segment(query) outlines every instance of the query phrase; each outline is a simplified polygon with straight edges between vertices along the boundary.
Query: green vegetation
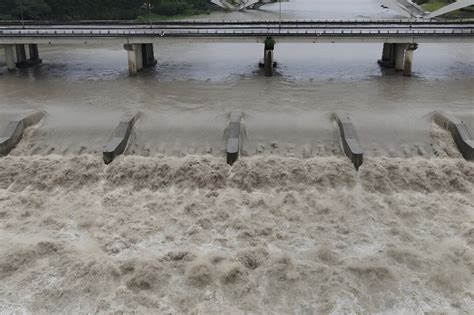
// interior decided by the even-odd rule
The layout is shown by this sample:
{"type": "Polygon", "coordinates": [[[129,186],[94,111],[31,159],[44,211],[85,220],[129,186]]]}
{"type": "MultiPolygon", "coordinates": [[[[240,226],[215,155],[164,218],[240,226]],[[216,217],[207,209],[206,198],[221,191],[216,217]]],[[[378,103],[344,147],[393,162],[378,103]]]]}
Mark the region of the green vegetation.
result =
{"type": "Polygon", "coordinates": [[[274,50],[274,45],[275,47],[276,41],[271,37],[267,37],[264,42],[265,46],[265,50],[274,50]]]}
{"type": "Polygon", "coordinates": [[[447,3],[439,2],[432,2],[430,3],[426,3],[422,5],[422,8],[426,11],[427,11],[431,12],[439,9],[447,5],[447,3]]]}
{"type": "MultiPolygon", "coordinates": [[[[415,0],[416,3],[420,5],[426,11],[432,12],[437,10],[445,6],[454,2],[456,1],[454,0],[415,0]]],[[[462,9],[451,12],[445,15],[445,17],[452,18],[470,18],[474,17],[474,6],[470,6],[462,9]]]]}
{"type": "Polygon", "coordinates": [[[148,21],[149,19],[149,12],[147,4],[151,4],[152,19],[158,20],[173,17],[183,17],[198,14],[208,13],[209,9],[207,0],[0,0],[0,19],[21,19],[20,3],[23,10],[23,15],[26,20],[132,20],[137,18],[148,21]]]}

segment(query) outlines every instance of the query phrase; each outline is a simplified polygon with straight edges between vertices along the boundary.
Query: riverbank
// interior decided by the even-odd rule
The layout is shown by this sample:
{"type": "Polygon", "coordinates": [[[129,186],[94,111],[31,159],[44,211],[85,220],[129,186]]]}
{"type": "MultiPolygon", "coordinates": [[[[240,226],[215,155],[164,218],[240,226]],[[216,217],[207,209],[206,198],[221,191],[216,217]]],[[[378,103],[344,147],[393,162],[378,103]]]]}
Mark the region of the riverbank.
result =
{"type": "MultiPolygon", "coordinates": [[[[472,7],[469,7],[454,11],[447,14],[443,15],[443,17],[448,18],[457,18],[470,19],[474,19],[474,6],[470,6],[472,7]]],[[[442,8],[449,4],[447,3],[442,1],[439,1],[435,2],[431,2],[422,4],[421,6],[425,11],[432,12],[442,8]]]]}

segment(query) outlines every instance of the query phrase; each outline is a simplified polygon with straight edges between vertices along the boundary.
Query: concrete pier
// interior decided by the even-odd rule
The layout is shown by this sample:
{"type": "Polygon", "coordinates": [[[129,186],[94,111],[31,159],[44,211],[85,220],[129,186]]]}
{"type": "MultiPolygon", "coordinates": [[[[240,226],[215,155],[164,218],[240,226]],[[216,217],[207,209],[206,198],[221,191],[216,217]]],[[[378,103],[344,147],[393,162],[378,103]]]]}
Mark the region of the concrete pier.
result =
{"type": "Polygon", "coordinates": [[[41,58],[40,60],[38,45],[36,44],[29,44],[29,57],[28,64],[30,65],[34,65],[41,64],[42,62],[41,58]]]}
{"type": "Polygon", "coordinates": [[[383,47],[382,58],[377,62],[382,66],[392,68],[394,67],[394,45],[396,44],[384,43],[383,47]]]}
{"type": "Polygon", "coordinates": [[[434,116],[434,122],[444,129],[449,130],[459,150],[465,159],[469,161],[474,161],[474,140],[467,127],[464,122],[452,115],[442,112],[436,112],[434,116]]]}
{"type": "Polygon", "coordinates": [[[125,44],[123,49],[127,50],[128,54],[128,61],[129,75],[132,76],[136,76],[139,71],[143,69],[143,59],[142,44],[125,44]]]}
{"type": "Polygon", "coordinates": [[[226,131],[227,139],[227,162],[229,165],[233,165],[239,157],[241,148],[241,124],[242,112],[232,112],[230,116],[230,120],[229,125],[226,131]]]}
{"type": "Polygon", "coordinates": [[[418,44],[414,43],[384,43],[382,57],[378,62],[381,66],[389,68],[394,68],[398,71],[402,71],[404,76],[411,76],[413,60],[414,50],[418,49],[418,44]]]}
{"type": "Polygon", "coordinates": [[[5,56],[7,67],[8,70],[11,71],[15,70],[16,68],[14,52],[14,45],[5,45],[4,48],[5,52],[5,56]]]}
{"type": "Polygon", "coordinates": [[[155,66],[156,62],[154,54],[153,44],[149,43],[147,44],[125,44],[124,48],[128,53],[128,61],[129,75],[134,76],[145,67],[150,67],[155,66]]]}
{"type": "Polygon", "coordinates": [[[15,45],[16,55],[16,65],[18,68],[27,67],[28,65],[26,52],[25,45],[20,44],[16,44],[18,45],[15,45]]]}
{"type": "Polygon", "coordinates": [[[395,65],[395,70],[399,71],[403,71],[405,55],[406,48],[406,44],[396,44],[396,48],[395,65]]]}
{"type": "Polygon", "coordinates": [[[6,61],[8,70],[14,70],[18,68],[24,68],[42,63],[42,60],[40,59],[38,45],[36,44],[27,44],[29,45],[21,44],[16,44],[14,45],[4,45],[6,61]],[[27,51],[26,46],[29,46],[27,51]]]}
{"type": "Polygon", "coordinates": [[[149,43],[150,44],[142,44],[142,54],[143,66],[146,67],[153,67],[157,62],[154,55],[154,51],[153,44],[149,43]]]}
{"type": "Polygon", "coordinates": [[[362,164],[363,162],[363,150],[361,145],[360,145],[358,136],[355,128],[350,117],[347,113],[339,112],[333,113],[333,118],[337,123],[339,128],[342,144],[343,150],[346,155],[352,162],[357,171],[362,164]]]}
{"type": "Polygon", "coordinates": [[[20,141],[23,135],[25,129],[40,122],[44,115],[41,111],[36,111],[31,113],[10,121],[7,126],[0,135],[0,157],[9,154],[16,146],[20,141]]]}
{"type": "Polygon", "coordinates": [[[264,68],[265,76],[269,77],[273,76],[274,65],[273,50],[265,50],[264,59],[264,68]]]}
{"type": "Polygon", "coordinates": [[[105,164],[109,164],[114,160],[116,156],[123,154],[126,148],[132,131],[136,121],[140,116],[140,112],[136,113],[130,113],[124,116],[115,129],[111,141],[104,147],[103,154],[103,159],[105,164]]]}
{"type": "Polygon", "coordinates": [[[405,57],[404,61],[403,74],[405,76],[411,76],[412,74],[412,68],[414,52],[418,47],[418,45],[416,44],[408,44],[405,53],[405,57]]]}

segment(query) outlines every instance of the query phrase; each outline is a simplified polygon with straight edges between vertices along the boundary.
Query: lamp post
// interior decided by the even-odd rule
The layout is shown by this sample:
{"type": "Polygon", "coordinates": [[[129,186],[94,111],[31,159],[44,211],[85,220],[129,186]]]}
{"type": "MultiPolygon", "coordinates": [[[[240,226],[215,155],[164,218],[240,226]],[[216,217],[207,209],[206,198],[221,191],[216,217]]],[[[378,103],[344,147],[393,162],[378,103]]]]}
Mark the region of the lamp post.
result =
{"type": "Polygon", "coordinates": [[[279,31],[281,31],[282,15],[282,7],[281,0],[279,0],[279,31]]]}
{"type": "Polygon", "coordinates": [[[22,24],[22,28],[25,28],[24,17],[23,11],[22,0],[19,1],[20,7],[21,18],[22,24]]]}
{"type": "Polygon", "coordinates": [[[144,7],[148,10],[149,15],[150,29],[153,28],[152,19],[152,11],[151,11],[153,7],[151,3],[149,2],[145,2],[143,6],[144,7]]]}

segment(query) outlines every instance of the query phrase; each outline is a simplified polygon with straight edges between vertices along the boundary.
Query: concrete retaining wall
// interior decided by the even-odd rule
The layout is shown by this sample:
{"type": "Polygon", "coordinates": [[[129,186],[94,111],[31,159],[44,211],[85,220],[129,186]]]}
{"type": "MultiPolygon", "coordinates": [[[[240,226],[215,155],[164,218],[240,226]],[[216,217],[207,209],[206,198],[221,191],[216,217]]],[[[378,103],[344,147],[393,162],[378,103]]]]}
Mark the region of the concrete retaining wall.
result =
{"type": "Polygon", "coordinates": [[[114,160],[116,156],[123,154],[127,146],[133,128],[136,121],[139,117],[141,113],[131,113],[124,116],[115,129],[113,133],[113,136],[109,143],[104,147],[103,154],[103,159],[105,164],[109,164],[114,160]]]}
{"type": "Polygon", "coordinates": [[[22,116],[9,122],[7,126],[0,135],[0,156],[4,156],[10,153],[16,146],[20,141],[23,135],[25,129],[40,122],[44,116],[44,112],[36,111],[22,116]]]}
{"type": "Polygon", "coordinates": [[[440,126],[450,132],[459,150],[465,159],[470,161],[474,161],[474,140],[467,127],[461,120],[452,115],[442,112],[436,112],[433,119],[440,126]]]}
{"type": "Polygon", "coordinates": [[[357,171],[363,162],[363,150],[361,145],[360,145],[358,136],[355,128],[348,114],[340,112],[333,113],[333,119],[337,122],[340,132],[343,150],[346,155],[352,162],[357,171]]]}

